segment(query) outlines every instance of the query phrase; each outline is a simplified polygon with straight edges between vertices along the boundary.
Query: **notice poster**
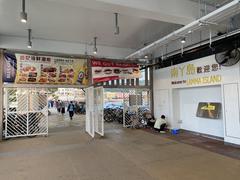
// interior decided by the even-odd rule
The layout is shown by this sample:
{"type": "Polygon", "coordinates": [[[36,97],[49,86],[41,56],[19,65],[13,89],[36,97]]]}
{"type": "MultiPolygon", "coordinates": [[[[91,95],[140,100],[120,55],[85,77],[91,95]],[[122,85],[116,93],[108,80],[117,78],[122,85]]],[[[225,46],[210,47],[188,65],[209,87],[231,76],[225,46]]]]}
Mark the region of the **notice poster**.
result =
{"type": "Polygon", "coordinates": [[[219,119],[221,114],[221,103],[215,103],[203,102],[199,102],[196,116],[198,117],[214,119],[219,119]]]}
{"type": "Polygon", "coordinates": [[[93,82],[95,83],[108,81],[112,80],[123,79],[129,79],[140,78],[141,74],[139,67],[139,65],[134,63],[121,63],[110,61],[105,61],[94,59],[91,60],[92,70],[92,74],[93,82]]]}
{"type": "Polygon", "coordinates": [[[73,85],[75,84],[84,85],[88,85],[88,78],[87,59],[78,59],[58,57],[44,56],[38,56],[23,54],[16,54],[17,64],[17,71],[15,81],[15,83],[22,83],[27,84],[25,83],[50,84],[69,84],[73,85]]]}

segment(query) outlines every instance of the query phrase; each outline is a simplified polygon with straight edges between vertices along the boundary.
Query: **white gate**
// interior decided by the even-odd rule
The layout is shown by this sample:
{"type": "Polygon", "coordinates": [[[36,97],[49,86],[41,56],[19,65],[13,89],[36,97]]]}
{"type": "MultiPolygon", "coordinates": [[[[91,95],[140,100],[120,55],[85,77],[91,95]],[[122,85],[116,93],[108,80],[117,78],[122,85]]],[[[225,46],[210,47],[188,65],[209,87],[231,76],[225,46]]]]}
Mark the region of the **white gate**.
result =
{"type": "Polygon", "coordinates": [[[92,137],[96,136],[95,135],[95,132],[102,136],[104,136],[104,120],[103,116],[104,96],[104,91],[103,87],[99,87],[95,88],[94,87],[90,87],[86,89],[86,132],[92,137]]]}
{"type": "Polygon", "coordinates": [[[94,114],[95,118],[94,116],[95,126],[95,132],[102,136],[104,136],[104,120],[103,116],[104,104],[104,88],[102,87],[96,87],[98,88],[94,88],[94,114]]]}
{"type": "Polygon", "coordinates": [[[85,124],[86,128],[86,132],[92,137],[94,137],[95,133],[94,126],[95,126],[94,121],[94,88],[92,87],[90,87],[86,89],[86,126],[85,124]]]}
{"type": "Polygon", "coordinates": [[[18,137],[24,136],[47,135],[48,133],[48,110],[47,93],[45,89],[39,88],[4,88],[4,116],[5,114],[4,121],[5,125],[4,126],[4,134],[5,138],[18,137]]]}

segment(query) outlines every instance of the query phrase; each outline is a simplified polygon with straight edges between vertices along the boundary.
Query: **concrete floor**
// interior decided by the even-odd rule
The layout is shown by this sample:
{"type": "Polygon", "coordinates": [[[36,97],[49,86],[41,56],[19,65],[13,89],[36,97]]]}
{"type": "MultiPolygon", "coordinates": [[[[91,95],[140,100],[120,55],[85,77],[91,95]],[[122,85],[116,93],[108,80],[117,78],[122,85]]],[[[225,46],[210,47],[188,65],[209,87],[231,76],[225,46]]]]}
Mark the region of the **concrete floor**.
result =
{"type": "Polygon", "coordinates": [[[153,180],[157,179],[166,180],[229,180],[237,180],[240,176],[240,161],[189,145],[184,144],[140,130],[127,129],[123,129],[118,125],[110,124],[106,124],[106,136],[102,138],[91,139],[84,131],[84,126],[73,127],[73,126],[57,128],[50,133],[49,137],[42,137],[10,140],[0,143],[0,180],[153,180]]]}
{"type": "Polygon", "coordinates": [[[48,125],[50,132],[55,129],[65,127],[69,127],[80,126],[84,124],[85,120],[85,115],[82,115],[76,114],[73,116],[73,120],[70,120],[69,115],[69,113],[67,112],[64,114],[58,113],[56,109],[54,108],[50,108],[49,110],[51,113],[48,118],[48,125]]]}

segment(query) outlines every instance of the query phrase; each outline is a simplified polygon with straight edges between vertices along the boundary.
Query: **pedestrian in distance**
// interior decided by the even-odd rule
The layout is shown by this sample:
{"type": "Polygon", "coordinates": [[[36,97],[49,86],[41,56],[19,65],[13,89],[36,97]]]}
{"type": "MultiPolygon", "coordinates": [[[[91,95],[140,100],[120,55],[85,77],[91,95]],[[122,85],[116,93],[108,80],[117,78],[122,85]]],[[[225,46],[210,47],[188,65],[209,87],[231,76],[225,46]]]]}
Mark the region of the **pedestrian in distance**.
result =
{"type": "Polygon", "coordinates": [[[71,100],[68,106],[67,110],[69,113],[70,120],[72,120],[75,110],[75,106],[71,100]]]}
{"type": "Polygon", "coordinates": [[[61,103],[59,99],[57,102],[56,100],[56,107],[59,114],[61,111],[61,103]]]}
{"type": "Polygon", "coordinates": [[[65,113],[65,104],[62,100],[60,107],[61,105],[61,112],[63,116],[65,113]]]}

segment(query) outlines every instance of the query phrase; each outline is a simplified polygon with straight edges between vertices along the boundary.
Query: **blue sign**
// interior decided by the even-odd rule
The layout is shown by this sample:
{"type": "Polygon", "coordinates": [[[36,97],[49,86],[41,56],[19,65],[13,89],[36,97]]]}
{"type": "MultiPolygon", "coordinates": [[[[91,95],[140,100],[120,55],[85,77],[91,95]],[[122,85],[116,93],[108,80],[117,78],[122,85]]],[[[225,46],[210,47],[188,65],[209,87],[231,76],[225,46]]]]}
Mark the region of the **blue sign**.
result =
{"type": "Polygon", "coordinates": [[[17,66],[17,62],[15,54],[5,53],[4,54],[3,73],[3,82],[10,83],[14,83],[15,81],[17,66]]]}

